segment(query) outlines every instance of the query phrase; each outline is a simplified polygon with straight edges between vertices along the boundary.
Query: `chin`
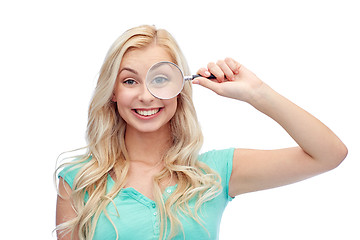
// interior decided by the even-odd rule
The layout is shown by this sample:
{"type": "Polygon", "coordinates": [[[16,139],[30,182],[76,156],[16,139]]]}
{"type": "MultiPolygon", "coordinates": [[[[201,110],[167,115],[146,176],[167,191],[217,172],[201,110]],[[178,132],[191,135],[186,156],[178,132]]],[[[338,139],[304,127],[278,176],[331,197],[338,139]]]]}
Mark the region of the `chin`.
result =
{"type": "Polygon", "coordinates": [[[170,131],[170,124],[169,122],[167,123],[162,125],[148,124],[143,124],[140,126],[129,126],[128,124],[128,128],[130,127],[131,129],[140,133],[157,133],[166,132],[170,131]]]}

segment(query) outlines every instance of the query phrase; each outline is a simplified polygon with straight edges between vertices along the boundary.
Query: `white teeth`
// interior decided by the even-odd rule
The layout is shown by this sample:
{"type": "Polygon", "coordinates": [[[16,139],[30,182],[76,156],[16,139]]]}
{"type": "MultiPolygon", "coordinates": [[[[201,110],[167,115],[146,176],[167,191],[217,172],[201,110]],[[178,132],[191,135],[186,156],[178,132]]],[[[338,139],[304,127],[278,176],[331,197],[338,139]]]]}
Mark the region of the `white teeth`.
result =
{"type": "Polygon", "coordinates": [[[160,109],[154,109],[152,110],[134,110],[139,114],[145,116],[149,116],[157,113],[157,111],[158,113],[160,109]]]}

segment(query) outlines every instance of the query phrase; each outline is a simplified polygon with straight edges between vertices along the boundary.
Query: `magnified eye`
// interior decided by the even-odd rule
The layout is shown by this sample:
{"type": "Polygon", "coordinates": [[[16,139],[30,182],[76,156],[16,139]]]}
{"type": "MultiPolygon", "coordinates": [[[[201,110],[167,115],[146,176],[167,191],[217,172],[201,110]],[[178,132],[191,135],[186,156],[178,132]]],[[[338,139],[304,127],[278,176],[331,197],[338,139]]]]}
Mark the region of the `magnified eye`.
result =
{"type": "Polygon", "coordinates": [[[165,62],[160,62],[156,63],[149,69],[147,74],[145,83],[147,88],[152,95],[160,99],[169,99],[173,98],[178,95],[181,91],[184,85],[184,77],[182,72],[178,66],[171,62],[165,62]]]}
{"type": "Polygon", "coordinates": [[[165,76],[155,76],[151,82],[151,85],[153,85],[157,87],[163,87],[171,80],[165,76]]]}

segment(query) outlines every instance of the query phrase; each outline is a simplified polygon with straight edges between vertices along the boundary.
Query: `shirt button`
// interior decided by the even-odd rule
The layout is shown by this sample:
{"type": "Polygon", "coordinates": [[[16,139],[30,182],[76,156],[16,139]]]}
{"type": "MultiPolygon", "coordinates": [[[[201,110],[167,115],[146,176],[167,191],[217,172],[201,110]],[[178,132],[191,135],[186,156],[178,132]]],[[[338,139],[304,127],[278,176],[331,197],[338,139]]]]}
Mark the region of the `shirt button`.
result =
{"type": "Polygon", "coordinates": [[[152,207],[155,208],[156,206],[156,204],[154,203],[152,203],[152,207]]]}
{"type": "Polygon", "coordinates": [[[157,212],[154,212],[153,215],[156,216],[157,214],[157,212]]]}

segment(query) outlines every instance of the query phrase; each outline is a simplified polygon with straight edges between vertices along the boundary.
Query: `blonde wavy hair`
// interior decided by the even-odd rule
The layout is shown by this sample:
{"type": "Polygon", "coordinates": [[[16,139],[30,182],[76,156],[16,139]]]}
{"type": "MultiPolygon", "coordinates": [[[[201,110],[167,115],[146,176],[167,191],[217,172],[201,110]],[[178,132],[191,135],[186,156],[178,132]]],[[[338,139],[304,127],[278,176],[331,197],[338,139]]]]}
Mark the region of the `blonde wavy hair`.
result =
{"type": "MultiPolygon", "coordinates": [[[[115,103],[111,101],[112,96],[122,58],[128,50],[143,48],[151,44],[155,44],[164,48],[172,56],[172,61],[180,67],[187,76],[190,72],[186,61],[175,39],[166,31],[162,29],[157,29],[153,26],[144,25],[128,30],[115,41],[108,52],[100,72],[96,88],[88,111],[87,141],[86,153],[70,163],[61,164],[57,169],[56,173],[65,166],[69,165],[80,166],[79,170],[74,180],[70,195],[77,217],[57,226],[58,231],[71,231],[73,239],[74,234],[78,234],[79,239],[92,239],[99,216],[103,212],[114,227],[118,238],[117,230],[106,209],[107,204],[113,203],[113,199],[125,185],[129,168],[129,159],[124,140],[126,123],[120,116],[115,103]],[[110,192],[106,192],[107,177],[112,170],[117,177],[115,184],[110,192]],[[88,201],[83,200],[88,193],[88,201]]],[[[217,196],[221,189],[220,179],[219,175],[202,162],[198,161],[199,152],[202,145],[203,139],[192,100],[192,92],[191,83],[187,82],[178,97],[178,101],[176,113],[170,121],[172,137],[172,145],[164,155],[162,160],[165,168],[153,179],[155,201],[159,209],[161,226],[159,240],[167,236],[170,240],[182,227],[178,217],[179,212],[185,213],[194,219],[201,225],[202,221],[198,214],[201,205],[217,196]],[[165,202],[160,182],[174,176],[177,180],[177,188],[165,202]],[[195,208],[191,211],[189,200],[197,197],[195,208]],[[170,231],[166,232],[169,226],[170,231]]]]}

